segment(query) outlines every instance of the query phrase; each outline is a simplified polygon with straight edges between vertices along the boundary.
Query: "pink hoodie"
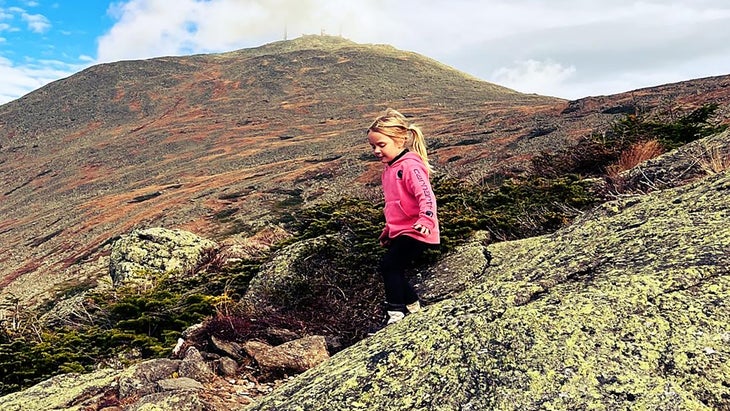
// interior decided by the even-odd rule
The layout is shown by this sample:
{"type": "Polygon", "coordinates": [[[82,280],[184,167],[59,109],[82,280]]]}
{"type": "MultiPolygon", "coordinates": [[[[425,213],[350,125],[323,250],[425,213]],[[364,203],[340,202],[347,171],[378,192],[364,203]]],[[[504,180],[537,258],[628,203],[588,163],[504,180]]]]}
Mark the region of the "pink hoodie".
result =
{"type": "Polygon", "coordinates": [[[407,152],[386,165],[382,175],[382,187],[384,192],[385,204],[384,212],[386,224],[381,237],[395,238],[400,235],[406,235],[428,244],[440,244],[440,237],[436,199],[431,187],[426,167],[418,154],[411,152],[407,152]],[[430,234],[425,236],[414,229],[413,225],[418,223],[430,229],[430,234]]]}

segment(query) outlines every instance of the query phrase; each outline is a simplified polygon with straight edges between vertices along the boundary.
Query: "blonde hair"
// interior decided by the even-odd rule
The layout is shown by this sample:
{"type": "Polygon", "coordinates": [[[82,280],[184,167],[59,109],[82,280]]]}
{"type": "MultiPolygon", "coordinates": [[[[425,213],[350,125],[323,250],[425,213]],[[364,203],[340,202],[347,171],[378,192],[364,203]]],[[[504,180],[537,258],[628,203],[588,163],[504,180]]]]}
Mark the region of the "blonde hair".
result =
{"type": "Polygon", "coordinates": [[[403,114],[392,108],[387,108],[384,113],[376,118],[367,130],[383,134],[394,140],[404,140],[404,146],[420,156],[425,165],[428,172],[430,173],[434,170],[428,159],[426,143],[424,135],[419,126],[409,122],[403,114]]]}

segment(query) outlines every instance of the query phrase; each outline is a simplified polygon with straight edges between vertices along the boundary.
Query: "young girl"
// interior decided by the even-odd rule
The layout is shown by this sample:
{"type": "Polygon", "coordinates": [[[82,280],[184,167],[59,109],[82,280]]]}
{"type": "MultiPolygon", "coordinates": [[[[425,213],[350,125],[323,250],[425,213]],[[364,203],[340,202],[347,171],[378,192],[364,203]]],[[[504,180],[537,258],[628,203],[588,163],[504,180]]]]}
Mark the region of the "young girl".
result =
{"type": "Polygon", "coordinates": [[[436,201],[429,179],[431,168],[428,160],[424,136],[419,127],[411,123],[400,113],[393,109],[387,109],[383,114],[375,119],[368,129],[367,137],[374,154],[385,166],[382,175],[382,185],[385,202],[384,212],[386,224],[379,238],[381,245],[389,248],[381,261],[380,268],[385,287],[387,319],[386,325],[402,320],[406,314],[420,310],[420,303],[414,290],[405,277],[405,269],[429,247],[440,243],[436,201]]]}

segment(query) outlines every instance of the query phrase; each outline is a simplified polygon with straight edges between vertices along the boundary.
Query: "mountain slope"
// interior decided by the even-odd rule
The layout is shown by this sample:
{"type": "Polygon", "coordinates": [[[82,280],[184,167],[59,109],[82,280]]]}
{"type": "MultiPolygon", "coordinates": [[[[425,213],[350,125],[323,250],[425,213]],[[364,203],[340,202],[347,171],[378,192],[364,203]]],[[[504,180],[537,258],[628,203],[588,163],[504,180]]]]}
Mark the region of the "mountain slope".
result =
{"type": "Polygon", "coordinates": [[[56,284],[77,280],[79,265],[95,259],[98,248],[108,239],[139,226],[153,225],[180,226],[212,234],[221,229],[208,217],[228,208],[237,210],[245,224],[266,218],[273,204],[288,196],[283,188],[302,190],[313,185],[311,197],[316,196],[321,186],[344,185],[375,164],[359,159],[366,147],[361,131],[375,114],[389,104],[401,106],[417,116],[439,105],[478,108],[484,99],[507,101],[522,98],[528,103],[555,100],[522,96],[509,89],[478,81],[426,58],[384,46],[361,46],[341,39],[313,37],[225,54],[121,62],[96,66],[54,83],[0,108],[3,186],[0,225],[3,292],[28,299],[56,284]],[[347,178],[332,185],[332,179],[347,171],[347,178]],[[29,282],[17,287],[14,281],[22,276],[29,282]]]}
{"type": "MultiPolygon", "coordinates": [[[[726,170],[688,184],[604,203],[564,228],[547,235],[493,244],[484,243],[490,233],[480,232],[429,269],[422,286],[449,296],[335,355],[299,376],[261,387],[249,380],[250,368],[234,378],[209,376],[221,357],[236,355],[232,345],[209,344],[193,332],[185,338],[218,353],[203,357],[193,346],[183,360],[164,358],[136,363],[122,369],[104,367],[91,372],[61,374],[20,392],[0,397],[0,408],[44,411],[48,409],[86,410],[119,407],[126,409],[178,409],[182,408],[226,410],[347,410],[540,409],[571,410],[578,409],[725,410],[730,403],[730,372],[726,360],[730,350],[728,295],[730,291],[730,227],[726,224],[730,191],[730,175],[726,170]]],[[[710,144],[721,144],[726,153],[730,143],[730,132],[726,131],[704,140],[696,141],[655,160],[670,169],[678,157],[694,157],[697,149],[710,144]]],[[[275,258],[278,273],[285,272],[290,252],[282,248],[275,258]]]]}
{"type": "Polygon", "coordinates": [[[238,232],[249,233],[275,217],[282,202],[314,203],[346,195],[376,198],[379,164],[371,160],[362,133],[373,117],[389,105],[417,119],[427,133],[434,162],[441,172],[478,180],[497,172],[523,172],[526,160],[540,150],[561,148],[617,117],[615,109],[631,103],[656,108],[669,94],[678,104],[699,105],[708,100],[728,102],[728,77],[696,80],[657,91],[653,89],[571,102],[555,98],[522,94],[472,77],[422,56],[383,45],[360,45],[337,37],[310,36],[224,54],[171,57],[97,65],[0,107],[0,170],[3,188],[0,195],[0,299],[12,295],[29,305],[40,303],[55,288],[94,281],[107,272],[106,247],[110,240],[135,228],[153,226],[180,227],[218,240],[238,232]]]}

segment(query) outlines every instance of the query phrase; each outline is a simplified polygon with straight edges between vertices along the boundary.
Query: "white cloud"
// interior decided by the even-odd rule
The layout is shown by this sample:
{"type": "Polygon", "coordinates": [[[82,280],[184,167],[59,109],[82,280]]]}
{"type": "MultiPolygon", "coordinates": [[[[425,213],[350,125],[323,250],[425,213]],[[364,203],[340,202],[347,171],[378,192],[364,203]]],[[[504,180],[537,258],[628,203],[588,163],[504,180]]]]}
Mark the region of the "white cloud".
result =
{"type": "Polygon", "coordinates": [[[283,39],[285,33],[291,38],[304,34],[318,33],[323,29],[330,34],[339,34],[340,28],[346,25],[341,16],[350,14],[348,3],[341,3],[331,0],[316,0],[288,1],[276,0],[260,1],[214,0],[209,1],[179,0],[175,3],[164,0],[132,0],[118,5],[109,12],[118,21],[112,29],[98,40],[98,60],[102,62],[126,59],[148,58],[154,56],[227,51],[247,47],[252,47],[283,39]]]}
{"type": "Polygon", "coordinates": [[[16,65],[11,61],[0,56],[0,76],[3,80],[0,90],[0,104],[6,103],[41,87],[53,81],[70,76],[85,67],[78,65],[70,65],[64,62],[47,60],[39,61],[22,65],[16,65]]]}
{"type": "Polygon", "coordinates": [[[517,30],[505,30],[503,34],[476,35],[481,41],[466,48],[456,47],[440,56],[432,56],[483,79],[496,82],[514,79],[521,73],[524,77],[522,82],[503,84],[518,90],[567,98],[577,98],[599,94],[609,94],[712,75],[730,74],[730,3],[723,1],[677,1],[668,3],[658,1],[578,2],[558,0],[554,2],[533,2],[533,7],[525,8],[524,4],[514,3],[515,11],[521,8],[526,11],[513,17],[501,13],[506,26],[517,27],[522,23],[513,24],[513,18],[533,23],[532,27],[521,27],[517,30]],[[575,67],[569,77],[561,77],[560,71],[545,71],[546,77],[536,74],[543,72],[534,65],[524,65],[526,61],[553,62],[564,68],[575,67]],[[530,83],[528,79],[543,79],[530,83]]]}
{"type": "Polygon", "coordinates": [[[567,81],[571,79],[576,70],[575,66],[563,66],[562,64],[552,61],[525,60],[516,62],[511,66],[498,68],[492,75],[489,81],[508,87],[521,92],[530,93],[540,91],[540,94],[545,94],[552,95],[557,94],[567,81]]]}
{"type": "Polygon", "coordinates": [[[26,22],[29,30],[36,33],[43,33],[49,30],[51,26],[50,21],[44,16],[40,14],[34,14],[22,13],[21,16],[22,20],[26,22]]]}

